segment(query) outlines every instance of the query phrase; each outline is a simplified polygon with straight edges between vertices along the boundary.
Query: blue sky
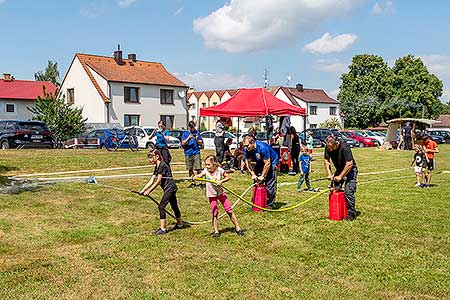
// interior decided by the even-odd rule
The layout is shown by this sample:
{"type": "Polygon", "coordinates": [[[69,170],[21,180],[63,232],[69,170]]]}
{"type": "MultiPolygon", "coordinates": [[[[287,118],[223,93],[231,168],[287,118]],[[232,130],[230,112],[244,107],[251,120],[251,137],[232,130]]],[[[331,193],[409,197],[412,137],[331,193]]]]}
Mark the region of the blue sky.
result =
{"type": "Polygon", "coordinates": [[[322,88],[335,97],[340,83],[340,75],[346,68],[354,55],[365,53],[380,55],[390,64],[403,55],[410,54],[422,57],[430,71],[437,75],[443,80],[445,93],[442,100],[450,102],[450,1],[442,0],[424,1],[398,0],[204,0],[117,0],[50,1],[0,0],[1,39],[0,56],[0,73],[11,73],[18,79],[33,79],[33,73],[46,67],[47,59],[58,62],[62,77],[76,52],[103,55],[111,55],[119,43],[124,53],[137,53],[138,59],[161,62],[181,79],[198,89],[216,89],[263,85],[263,74],[265,69],[269,69],[269,85],[286,85],[288,76],[292,77],[289,85],[303,83],[305,87],[322,88]]]}

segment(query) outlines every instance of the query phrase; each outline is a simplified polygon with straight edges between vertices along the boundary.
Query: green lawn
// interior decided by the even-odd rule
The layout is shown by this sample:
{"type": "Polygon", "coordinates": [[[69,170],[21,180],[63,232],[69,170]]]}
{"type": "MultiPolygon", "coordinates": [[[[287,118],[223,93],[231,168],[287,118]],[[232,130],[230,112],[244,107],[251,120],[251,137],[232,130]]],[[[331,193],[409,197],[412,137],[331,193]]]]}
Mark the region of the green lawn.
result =
{"type": "MultiPolygon", "coordinates": [[[[138,190],[145,182],[145,178],[99,180],[99,185],[72,182],[49,185],[12,195],[0,195],[0,299],[298,299],[450,299],[450,173],[436,174],[432,182],[436,185],[427,190],[414,187],[415,179],[412,170],[367,175],[363,173],[401,169],[409,166],[413,152],[379,151],[372,149],[355,149],[354,153],[360,172],[356,204],[362,215],[354,222],[332,222],[328,220],[327,195],[322,196],[293,211],[282,213],[253,213],[245,203],[240,202],[234,211],[247,235],[240,237],[234,234],[231,222],[225,217],[218,223],[223,232],[219,239],[210,238],[211,224],[206,224],[171,232],[164,236],[155,236],[150,233],[159,226],[157,207],[147,199],[134,194],[109,188],[102,184],[138,190]]],[[[144,151],[107,153],[103,150],[1,150],[0,171],[3,176],[20,174],[144,165],[148,162],[144,151]]],[[[179,203],[183,216],[193,222],[210,219],[209,206],[204,190],[185,188],[189,184],[181,182],[178,194],[179,203]]],[[[297,193],[295,185],[281,185],[278,194],[278,205],[289,206],[311,197],[311,193],[297,193]]],[[[436,159],[437,171],[450,170],[450,146],[442,145],[436,159]]],[[[233,173],[229,187],[240,193],[250,184],[250,177],[233,173]]],[[[322,150],[316,149],[312,178],[323,178],[322,150]]],[[[84,173],[83,176],[151,172],[153,168],[123,171],[84,173]]],[[[294,182],[297,177],[279,175],[279,183],[294,182]]],[[[183,162],[182,150],[173,151],[174,161],[183,162]]],[[[325,188],[326,181],[316,181],[313,186],[325,188]]],[[[176,165],[173,170],[182,171],[184,166],[176,165]]],[[[155,195],[159,201],[161,193],[159,189],[155,195]]]]}

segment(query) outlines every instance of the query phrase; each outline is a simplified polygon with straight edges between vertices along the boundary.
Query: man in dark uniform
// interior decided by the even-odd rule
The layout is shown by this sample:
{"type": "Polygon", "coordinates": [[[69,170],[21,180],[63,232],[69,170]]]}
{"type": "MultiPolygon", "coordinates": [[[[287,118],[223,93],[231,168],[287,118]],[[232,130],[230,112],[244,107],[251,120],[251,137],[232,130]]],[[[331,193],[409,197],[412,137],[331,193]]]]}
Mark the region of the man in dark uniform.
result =
{"type": "Polygon", "coordinates": [[[405,150],[412,150],[412,129],[409,122],[407,122],[405,127],[403,129],[403,133],[405,146],[405,150]]]}
{"type": "Polygon", "coordinates": [[[355,194],[357,186],[357,174],[358,172],[355,160],[354,160],[351,149],[348,144],[338,142],[334,136],[328,136],[326,140],[326,145],[324,155],[324,164],[328,177],[328,179],[333,180],[337,188],[341,188],[345,183],[344,191],[348,212],[348,218],[345,220],[352,221],[356,219],[355,200],[355,194]],[[333,175],[331,168],[331,161],[336,169],[333,175]]]}

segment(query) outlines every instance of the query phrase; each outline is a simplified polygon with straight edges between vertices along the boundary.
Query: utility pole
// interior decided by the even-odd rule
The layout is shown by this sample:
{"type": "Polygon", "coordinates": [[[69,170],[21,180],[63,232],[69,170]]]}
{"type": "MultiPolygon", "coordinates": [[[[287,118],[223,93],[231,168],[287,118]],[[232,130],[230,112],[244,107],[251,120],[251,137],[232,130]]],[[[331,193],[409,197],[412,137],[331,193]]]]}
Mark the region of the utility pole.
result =
{"type": "Polygon", "coordinates": [[[264,72],[264,88],[267,88],[269,85],[268,76],[269,72],[270,71],[266,68],[264,72]]]}

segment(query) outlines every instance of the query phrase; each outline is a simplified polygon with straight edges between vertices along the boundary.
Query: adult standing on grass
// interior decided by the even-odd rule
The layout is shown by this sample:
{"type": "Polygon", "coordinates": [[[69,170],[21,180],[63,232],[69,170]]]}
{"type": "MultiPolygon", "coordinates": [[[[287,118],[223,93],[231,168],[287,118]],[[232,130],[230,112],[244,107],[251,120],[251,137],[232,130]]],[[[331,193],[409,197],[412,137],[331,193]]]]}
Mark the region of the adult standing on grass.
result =
{"type": "Polygon", "coordinates": [[[254,181],[265,182],[268,195],[268,201],[267,205],[269,208],[273,208],[276,197],[277,177],[277,167],[279,158],[275,151],[266,143],[257,141],[251,136],[245,136],[243,141],[245,162],[246,162],[246,166],[250,173],[254,181]]]}
{"type": "Polygon", "coordinates": [[[215,136],[214,141],[216,153],[216,157],[220,165],[224,161],[225,147],[225,139],[224,135],[225,131],[225,127],[222,121],[222,118],[219,118],[216,123],[215,126],[215,136]]]}
{"type": "MultiPolygon", "coordinates": [[[[194,177],[194,170],[199,174],[202,170],[200,150],[200,147],[203,143],[203,141],[199,131],[195,128],[196,124],[192,120],[188,124],[188,129],[183,134],[181,138],[182,142],[182,147],[184,148],[185,160],[186,169],[189,171],[189,177],[194,177]]],[[[193,183],[188,187],[195,187],[195,183],[193,183]]]]}
{"type": "Polygon", "coordinates": [[[296,174],[299,173],[299,164],[300,144],[300,140],[298,135],[294,126],[290,126],[290,151],[293,168],[292,172],[296,174]]]}
{"type": "Polygon", "coordinates": [[[167,130],[165,122],[161,121],[158,124],[158,130],[157,128],[155,132],[156,140],[155,148],[159,150],[162,156],[165,163],[169,165],[171,161],[171,155],[168,149],[168,145],[167,142],[169,139],[169,131],[167,130]]]}
{"type": "Polygon", "coordinates": [[[427,181],[425,186],[426,188],[430,187],[432,172],[433,172],[435,168],[434,155],[439,152],[439,150],[436,142],[431,139],[429,135],[425,135],[423,143],[424,152],[426,153],[428,159],[427,164],[428,172],[427,181]]]}
{"type": "Polygon", "coordinates": [[[412,129],[409,122],[407,122],[405,128],[404,126],[402,133],[403,131],[403,137],[405,145],[405,150],[412,150],[412,129]]]}
{"type": "Polygon", "coordinates": [[[355,194],[357,187],[357,176],[358,170],[350,148],[347,143],[341,143],[333,136],[328,136],[326,140],[326,145],[324,153],[324,166],[327,173],[328,179],[333,181],[337,188],[341,188],[343,184],[345,184],[344,191],[348,212],[348,216],[346,220],[351,221],[356,220],[355,199],[355,194]],[[333,175],[331,168],[331,161],[336,169],[333,175]]]}

